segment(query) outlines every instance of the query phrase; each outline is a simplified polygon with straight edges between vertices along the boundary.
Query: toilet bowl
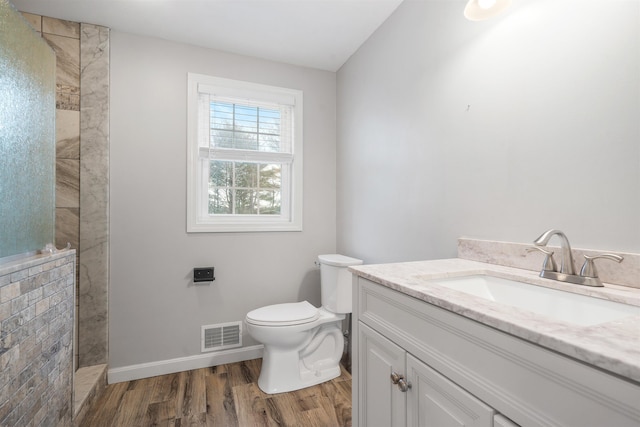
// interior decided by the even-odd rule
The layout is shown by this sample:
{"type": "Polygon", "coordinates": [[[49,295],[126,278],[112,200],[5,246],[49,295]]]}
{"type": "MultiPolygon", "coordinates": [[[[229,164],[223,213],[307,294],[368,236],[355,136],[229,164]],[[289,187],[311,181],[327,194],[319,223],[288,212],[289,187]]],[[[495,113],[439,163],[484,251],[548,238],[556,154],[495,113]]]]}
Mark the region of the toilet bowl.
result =
{"type": "Polygon", "coordinates": [[[263,360],[258,385],[263,392],[271,394],[296,390],[322,383],[337,377],[341,374],[340,363],[344,348],[344,338],[342,330],[342,322],[345,318],[345,314],[351,312],[351,275],[347,270],[347,266],[361,264],[361,260],[333,254],[318,256],[321,269],[321,291],[323,306],[318,309],[307,301],[271,305],[250,311],[245,317],[245,326],[248,333],[256,340],[264,345],[263,360]]]}
{"type": "Polygon", "coordinates": [[[291,391],[325,382],[340,375],[339,363],[344,347],[344,340],[341,329],[341,323],[345,316],[318,309],[306,301],[298,303],[279,304],[261,308],[248,313],[245,322],[247,332],[255,339],[264,344],[263,359],[258,384],[261,390],[269,394],[291,391]],[[276,312],[282,320],[271,320],[276,312]]]}

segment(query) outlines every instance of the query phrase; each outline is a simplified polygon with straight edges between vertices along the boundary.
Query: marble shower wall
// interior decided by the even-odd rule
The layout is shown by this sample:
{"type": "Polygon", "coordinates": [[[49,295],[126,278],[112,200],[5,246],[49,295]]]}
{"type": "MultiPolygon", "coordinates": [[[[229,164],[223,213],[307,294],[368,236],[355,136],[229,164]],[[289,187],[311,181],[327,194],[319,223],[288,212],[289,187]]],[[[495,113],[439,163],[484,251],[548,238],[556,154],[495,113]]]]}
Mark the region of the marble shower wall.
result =
{"type": "Polygon", "coordinates": [[[108,226],[109,198],[109,28],[83,23],[81,27],[81,48],[80,133],[81,137],[80,162],[80,264],[79,307],[78,314],[80,327],[79,338],[79,366],[83,367],[107,363],[108,347],[108,282],[109,230],[108,226]]]}
{"type": "Polygon", "coordinates": [[[107,362],[108,218],[108,188],[109,28],[23,13],[24,17],[55,51],[57,60],[56,77],[56,247],[65,247],[68,241],[77,250],[76,310],[75,347],[76,368],[107,362]]]}

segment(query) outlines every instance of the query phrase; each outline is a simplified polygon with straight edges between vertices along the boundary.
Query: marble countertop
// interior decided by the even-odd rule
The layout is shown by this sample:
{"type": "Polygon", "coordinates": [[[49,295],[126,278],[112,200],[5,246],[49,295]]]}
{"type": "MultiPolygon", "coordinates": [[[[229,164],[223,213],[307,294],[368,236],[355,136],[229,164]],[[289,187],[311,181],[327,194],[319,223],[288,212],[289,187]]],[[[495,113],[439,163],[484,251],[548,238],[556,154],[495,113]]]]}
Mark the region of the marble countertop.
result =
{"type": "Polygon", "coordinates": [[[590,326],[582,326],[562,321],[434,284],[430,280],[475,274],[487,274],[508,279],[513,279],[541,286],[623,303],[640,307],[640,289],[608,284],[600,288],[576,285],[540,278],[537,272],[461,259],[440,260],[364,265],[350,267],[350,271],[357,275],[387,287],[549,349],[640,383],[640,313],[622,319],[590,326]]]}

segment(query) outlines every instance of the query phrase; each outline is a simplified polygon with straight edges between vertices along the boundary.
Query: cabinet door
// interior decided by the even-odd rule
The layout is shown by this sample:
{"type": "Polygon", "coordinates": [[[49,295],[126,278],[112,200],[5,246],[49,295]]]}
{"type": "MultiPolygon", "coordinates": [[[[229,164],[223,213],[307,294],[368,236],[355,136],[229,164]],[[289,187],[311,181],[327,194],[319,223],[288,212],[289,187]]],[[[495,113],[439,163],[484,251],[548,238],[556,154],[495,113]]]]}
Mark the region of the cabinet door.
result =
{"type": "Polygon", "coordinates": [[[359,354],[358,358],[359,390],[359,425],[369,427],[406,427],[406,393],[401,392],[398,386],[393,384],[391,380],[392,373],[405,374],[405,351],[395,344],[362,323],[359,323],[359,354]]]}
{"type": "Polygon", "coordinates": [[[496,414],[494,417],[494,422],[493,427],[521,427],[509,419],[500,414],[496,414]]]}
{"type": "Polygon", "coordinates": [[[407,353],[407,376],[412,388],[407,395],[407,425],[413,427],[491,427],[493,424],[494,410],[425,364],[407,353]]]}

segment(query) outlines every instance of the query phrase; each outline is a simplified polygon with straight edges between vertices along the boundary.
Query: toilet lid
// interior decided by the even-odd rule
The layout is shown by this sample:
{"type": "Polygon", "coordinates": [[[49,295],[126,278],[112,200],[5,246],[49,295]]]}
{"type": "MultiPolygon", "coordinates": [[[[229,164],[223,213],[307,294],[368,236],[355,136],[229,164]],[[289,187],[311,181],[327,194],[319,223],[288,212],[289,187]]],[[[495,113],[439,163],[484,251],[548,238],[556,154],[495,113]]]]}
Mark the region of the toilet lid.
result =
{"type": "Polygon", "coordinates": [[[277,326],[283,326],[299,324],[311,322],[315,320],[319,317],[319,313],[318,309],[306,301],[295,303],[288,303],[272,305],[259,308],[251,311],[247,314],[246,318],[248,322],[258,325],[277,326]]]}
{"type": "Polygon", "coordinates": [[[362,265],[363,261],[358,259],[338,254],[327,254],[323,255],[319,255],[318,259],[321,264],[323,264],[340,267],[344,267],[358,265],[362,265]]]}

